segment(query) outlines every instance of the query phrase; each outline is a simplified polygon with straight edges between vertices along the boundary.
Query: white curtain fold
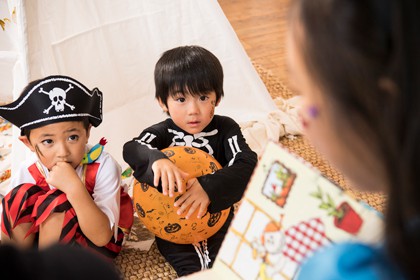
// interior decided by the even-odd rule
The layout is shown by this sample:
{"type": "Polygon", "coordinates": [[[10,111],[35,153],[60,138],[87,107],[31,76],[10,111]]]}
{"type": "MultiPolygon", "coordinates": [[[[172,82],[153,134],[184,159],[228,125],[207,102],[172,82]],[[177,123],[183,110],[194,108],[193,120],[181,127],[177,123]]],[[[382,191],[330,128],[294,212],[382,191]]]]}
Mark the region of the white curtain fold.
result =
{"type": "MultiPolygon", "coordinates": [[[[276,140],[284,134],[299,133],[294,124],[296,112],[279,110],[259,77],[236,35],[216,0],[76,0],[0,0],[2,9],[6,4],[10,10],[16,9],[15,43],[13,53],[0,53],[0,84],[2,88],[1,96],[9,94],[15,98],[18,93],[28,81],[54,74],[59,74],[71,76],[79,80],[89,88],[97,87],[104,93],[104,121],[99,127],[92,130],[91,140],[92,144],[103,136],[108,139],[107,150],[124,166],[121,153],[123,144],[140,133],[144,128],[166,118],[154,98],[153,72],[155,63],[164,51],[180,45],[200,45],[208,49],[218,57],[223,65],[225,76],[224,90],[225,96],[216,110],[217,114],[230,116],[245,128],[244,132],[252,147],[259,152],[268,140],[276,140]]],[[[14,162],[19,162],[25,155],[20,146],[16,143],[14,162]]],[[[3,52],[3,40],[1,47],[3,52]]]]}

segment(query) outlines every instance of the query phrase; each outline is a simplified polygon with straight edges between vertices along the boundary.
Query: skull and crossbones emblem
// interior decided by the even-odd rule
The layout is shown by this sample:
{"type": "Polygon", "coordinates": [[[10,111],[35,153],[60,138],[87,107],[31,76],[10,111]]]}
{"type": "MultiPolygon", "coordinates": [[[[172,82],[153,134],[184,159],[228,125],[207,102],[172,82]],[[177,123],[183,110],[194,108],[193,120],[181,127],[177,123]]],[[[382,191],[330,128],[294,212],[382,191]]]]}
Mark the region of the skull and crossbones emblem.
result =
{"type": "Polygon", "coordinates": [[[51,90],[48,92],[44,91],[42,87],[38,92],[43,93],[48,95],[51,101],[51,105],[46,109],[44,109],[43,113],[48,114],[49,114],[50,109],[54,107],[55,111],[58,112],[64,111],[65,106],[68,106],[71,110],[75,110],[75,106],[71,105],[66,102],[66,94],[69,90],[75,88],[70,84],[69,83],[69,88],[66,90],[56,87],[51,90]]]}

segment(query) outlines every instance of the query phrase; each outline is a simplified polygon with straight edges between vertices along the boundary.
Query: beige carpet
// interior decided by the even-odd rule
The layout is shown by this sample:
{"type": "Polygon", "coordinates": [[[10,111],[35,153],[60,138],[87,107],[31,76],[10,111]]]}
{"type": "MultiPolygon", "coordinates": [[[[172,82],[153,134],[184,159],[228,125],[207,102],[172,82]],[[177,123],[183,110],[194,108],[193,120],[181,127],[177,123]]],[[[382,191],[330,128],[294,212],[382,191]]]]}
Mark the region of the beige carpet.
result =
{"type": "MultiPolygon", "coordinates": [[[[137,279],[151,280],[152,279],[175,279],[177,276],[175,272],[159,253],[154,243],[150,250],[146,252],[135,249],[124,249],[114,262],[119,267],[124,278],[132,280],[137,279]]],[[[342,175],[336,171],[300,136],[292,140],[285,137],[280,139],[280,143],[288,148],[294,153],[300,156],[317,168],[328,178],[341,186],[353,196],[366,202],[379,211],[383,211],[385,202],[385,197],[381,195],[368,193],[363,193],[352,190],[347,184],[342,175]]],[[[273,76],[259,65],[253,64],[273,98],[277,97],[290,98],[293,94],[279,79],[273,76]]],[[[149,233],[143,232],[144,236],[149,233]]]]}

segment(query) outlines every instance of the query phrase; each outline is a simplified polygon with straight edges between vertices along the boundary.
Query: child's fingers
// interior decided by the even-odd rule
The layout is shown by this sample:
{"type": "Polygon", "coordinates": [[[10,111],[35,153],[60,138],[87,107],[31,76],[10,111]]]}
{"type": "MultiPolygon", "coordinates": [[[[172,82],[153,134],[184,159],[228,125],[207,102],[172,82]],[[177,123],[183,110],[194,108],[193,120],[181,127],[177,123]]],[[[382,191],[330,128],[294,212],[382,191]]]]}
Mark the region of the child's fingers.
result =
{"type": "Polygon", "coordinates": [[[168,184],[169,196],[172,197],[174,196],[175,187],[176,185],[174,177],[174,174],[170,173],[169,173],[167,178],[168,182],[168,184]]]}
{"type": "Polygon", "coordinates": [[[186,184],[186,179],[190,177],[191,176],[187,173],[179,169],[179,172],[176,173],[176,182],[178,190],[178,192],[183,193],[189,188],[187,185],[188,181],[186,184]]]}
{"type": "Polygon", "coordinates": [[[188,219],[198,210],[197,214],[197,218],[201,218],[207,211],[207,204],[202,202],[194,201],[194,203],[192,203],[190,208],[189,208],[188,212],[185,217],[188,219]]]}
{"type": "Polygon", "coordinates": [[[159,168],[158,170],[154,171],[154,181],[153,183],[156,188],[159,184],[159,182],[161,176],[159,168]]]}
{"type": "Polygon", "coordinates": [[[179,193],[184,193],[186,189],[183,177],[182,178],[181,174],[176,174],[176,185],[179,193]]]}
{"type": "Polygon", "coordinates": [[[194,199],[192,199],[192,195],[187,192],[188,193],[185,193],[177,200],[176,204],[179,209],[177,210],[177,214],[180,215],[182,215],[188,208],[193,202],[194,204],[194,199]]]}
{"type": "MultiPolygon", "coordinates": [[[[179,197],[174,204],[175,207],[181,207],[185,204],[184,203],[190,195],[189,193],[185,193],[179,197]]],[[[180,213],[181,215],[183,211],[181,211],[180,213]]],[[[184,208],[186,208],[185,206],[184,208]]]]}
{"type": "Polygon", "coordinates": [[[168,181],[167,174],[164,172],[163,172],[160,177],[161,184],[162,188],[162,191],[163,195],[168,195],[168,181]]]}
{"type": "Polygon", "coordinates": [[[198,213],[197,214],[197,218],[200,218],[206,214],[207,210],[208,204],[201,203],[199,207],[198,213]]]}
{"type": "Polygon", "coordinates": [[[187,219],[189,219],[194,213],[197,209],[199,207],[200,203],[196,202],[194,202],[189,209],[185,217],[187,219]]]}
{"type": "Polygon", "coordinates": [[[186,208],[186,204],[182,204],[177,211],[178,216],[179,215],[182,215],[185,211],[187,207],[186,208]]]}
{"type": "MultiPolygon", "coordinates": [[[[191,188],[191,187],[194,183],[195,178],[191,179],[190,178],[187,182],[185,179],[189,177],[182,176],[181,178],[180,176],[178,180],[177,181],[178,186],[180,184],[181,187],[178,187],[178,191],[181,193],[183,193],[187,191],[187,190],[191,188]]],[[[189,174],[187,173],[183,173],[186,174],[189,176],[189,174]]]]}

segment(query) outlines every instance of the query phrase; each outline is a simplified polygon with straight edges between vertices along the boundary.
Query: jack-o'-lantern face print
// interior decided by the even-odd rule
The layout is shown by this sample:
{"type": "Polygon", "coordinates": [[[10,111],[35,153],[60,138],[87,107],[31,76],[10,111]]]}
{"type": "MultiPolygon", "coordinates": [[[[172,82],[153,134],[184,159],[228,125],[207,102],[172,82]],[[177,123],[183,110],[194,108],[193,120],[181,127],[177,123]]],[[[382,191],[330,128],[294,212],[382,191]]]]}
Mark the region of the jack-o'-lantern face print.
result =
{"type": "Polygon", "coordinates": [[[221,212],[219,212],[211,214],[209,219],[207,223],[207,224],[209,227],[213,227],[219,220],[221,216],[221,212]]]}
{"type": "Polygon", "coordinates": [[[141,207],[139,203],[136,203],[136,209],[138,214],[143,218],[145,217],[145,212],[143,208],[141,207]]]}
{"type": "Polygon", "coordinates": [[[178,232],[181,228],[181,226],[177,223],[172,223],[174,224],[169,223],[168,225],[164,227],[165,232],[169,233],[173,233],[178,232]]]}
{"type": "Polygon", "coordinates": [[[196,152],[193,148],[187,147],[184,148],[184,149],[187,154],[195,154],[196,152]]]}
{"type": "Polygon", "coordinates": [[[211,173],[213,173],[217,171],[218,169],[217,165],[212,162],[211,162],[209,166],[209,167],[211,171],[211,173]]]}
{"type": "Polygon", "coordinates": [[[142,188],[143,192],[147,192],[147,191],[149,187],[149,185],[145,183],[141,183],[141,190],[142,188]]]}
{"type": "Polygon", "coordinates": [[[175,154],[173,150],[167,150],[163,152],[165,155],[166,156],[169,158],[173,156],[175,154]]]}

